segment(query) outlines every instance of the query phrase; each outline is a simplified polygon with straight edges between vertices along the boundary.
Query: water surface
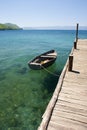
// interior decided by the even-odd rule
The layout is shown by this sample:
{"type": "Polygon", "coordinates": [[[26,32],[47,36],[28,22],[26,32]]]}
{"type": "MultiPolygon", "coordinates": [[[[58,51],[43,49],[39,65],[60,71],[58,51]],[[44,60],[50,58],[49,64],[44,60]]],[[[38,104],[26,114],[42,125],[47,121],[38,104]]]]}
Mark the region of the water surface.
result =
{"type": "MultiPolygon", "coordinates": [[[[41,116],[42,116],[55,88],[59,77],[52,75],[46,71],[44,70],[31,70],[28,66],[27,62],[36,56],[46,51],[53,49],[55,49],[58,54],[58,56],[56,62],[51,66],[47,68],[48,70],[55,74],[60,75],[61,72],[68,56],[71,50],[75,37],[75,31],[73,30],[18,30],[14,31],[0,31],[0,129],[7,130],[12,130],[16,129],[20,130],[24,129],[25,130],[36,130],[39,125],[41,121],[41,116]]],[[[87,38],[87,31],[79,31],[79,37],[82,38],[87,38]]]]}

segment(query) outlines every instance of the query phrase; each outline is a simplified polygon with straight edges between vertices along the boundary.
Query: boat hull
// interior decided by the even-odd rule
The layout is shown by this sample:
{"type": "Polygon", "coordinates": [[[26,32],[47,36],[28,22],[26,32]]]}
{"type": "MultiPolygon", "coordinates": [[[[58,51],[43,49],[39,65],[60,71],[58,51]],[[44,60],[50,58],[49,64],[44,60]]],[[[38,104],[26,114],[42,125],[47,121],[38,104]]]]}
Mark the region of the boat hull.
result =
{"type": "Polygon", "coordinates": [[[46,68],[52,65],[55,61],[57,57],[57,53],[53,50],[49,51],[40,55],[36,57],[32,60],[29,62],[28,63],[28,64],[31,69],[38,70],[46,68]]]}
{"type": "Polygon", "coordinates": [[[50,66],[55,62],[56,58],[54,59],[50,62],[46,63],[42,65],[41,64],[39,65],[40,64],[36,65],[32,64],[28,64],[31,69],[37,70],[46,68],[50,66]]]}

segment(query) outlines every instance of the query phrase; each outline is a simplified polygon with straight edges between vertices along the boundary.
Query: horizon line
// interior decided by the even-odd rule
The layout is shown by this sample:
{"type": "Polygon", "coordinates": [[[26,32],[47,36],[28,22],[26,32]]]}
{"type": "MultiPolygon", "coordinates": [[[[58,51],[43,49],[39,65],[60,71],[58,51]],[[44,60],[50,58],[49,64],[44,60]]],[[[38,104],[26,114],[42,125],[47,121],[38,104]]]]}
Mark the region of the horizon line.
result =
{"type": "MultiPolygon", "coordinates": [[[[24,29],[39,29],[37,30],[44,29],[49,29],[50,31],[50,29],[54,30],[52,29],[59,30],[76,30],[76,26],[39,26],[29,27],[25,26],[27,27],[21,27],[24,29]]],[[[79,26],[79,30],[87,30],[87,26],[79,26]]]]}

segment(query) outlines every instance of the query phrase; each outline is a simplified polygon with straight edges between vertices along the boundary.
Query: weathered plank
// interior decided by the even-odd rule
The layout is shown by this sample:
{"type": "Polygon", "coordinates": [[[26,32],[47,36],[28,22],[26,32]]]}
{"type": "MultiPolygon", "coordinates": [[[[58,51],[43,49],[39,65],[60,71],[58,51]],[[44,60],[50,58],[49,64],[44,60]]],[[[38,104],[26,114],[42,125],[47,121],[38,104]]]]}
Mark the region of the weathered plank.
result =
{"type": "Polygon", "coordinates": [[[64,124],[56,123],[57,122],[50,121],[50,127],[49,125],[48,130],[74,130],[70,125],[64,126],[64,124]]]}
{"type": "Polygon", "coordinates": [[[77,110],[77,108],[74,103],[74,106],[70,105],[72,106],[68,106],[66,103],[66,105],[56,104],[55,109],[54,107],[54,111],[62,111],[70,113],[75,113],[73,114],[81,115],[87,117],[87,110],[86,110],[79,108],[77,110]]]}
{"type": "Polygon", "coordinates": [[[57,99],[59,100],[55,103],[59,105],[60,104],[64,106],[68,106],[75,107],[78,109],[76,110],[81,109],[87,110],[87,107],[82,104],[73,103],[72,101],[72,103],[68,101],[62,100],[57,99]]]}
{"type": "Polygon", "coordinates": [[[54,116],[61,117],[68,119],[73,120],[77,122],[80,122],[86,125],[84,126],[87,126],[87,117],[81,114],[77,114],[73,112],[61,110],[59,109],[58,111],[54,110],[52,115],[54,116]]]}
{"type": "MultiPolygon", "coordinates": [[[[64,80],[63,85],[64,86],[68,88],[70,88],[70,86],[73,86],[73,90],[75,88],[79,88],[82,89],[80,88],[84,89],[82,88],[87,89],[87,85],[86,84],[82,84],[79,82],[80,83],[73,81],[72,83],[68,80],[64,80]],[[68,84],[68,85],[67,86],[67,84],[68,84]]],[[[72,89],[72,88],[71,87],[71,89],[72,89]]]]}
{"type": "MultiPolygon", "coordinates": [[[[84,94],[85,92],[87,96],[87,87],[85,85],[84,88],[85,87],[83,91],[83,87],[84,86],[79,86],[73,87],[75,86],[73,85],[67,86],[63,85],[63,87],[62,92],[72,94],[74,94],[79,95],[77,94],[86,95],[84,94]],[[72,88],[74,87],[74,89],[72,88]]],[[[86,99],[86,98],[85,97],[85,99],[86,99]]]]}
{"type": "Polygon", "coordinates": [[[75,94],[75,93],[68,93],[68,92],[65,93],[65,92],[61,92],[61,95],[60,94],[61,98],[60,99],[63,97],[64,98],[66,99],[66,98],[70,98],[70,101],[71,99],[74,99],[78,101],[78,100],[83,102],[86,103],[87,101],[85,97],[87,94],[85,94],[85,96],[84,95],[81,95],[81,93],[78,94],[75,94]],[[78,95],[80,94],[81,96],[78,95]],[[61,95],[62,95],[62,96],[61,95]]]}
{"type": "Polygon", "coordinates": [[[60,95],[58,99],[66,101],[73,103],[76,103],[81,105],[82,104],[87,107],[87,101],[78,100],[73,97],[74,98],[70,97],[66,96],[68,95],[65,96],[61,94],[61,97],[60,95]]]}
{"type": "Polygon", "coordinates": [[[55,130],[63,130],[62,127],[61,128],[60,127],[58,127],[58,125],[63,126],[65,128],[65,130],[69,129],[70,130],[72,129],[72,130],[87,130],[87,126],[83,124],[82,122],[78,122],[74,120],[70,120],[71,119],[63,118],[63,117],[53,116],[53,118],[51,120],[49,124],[48,129],[47,130],[51,130],[51,129],[49,129],[49,127],[50,125],[53,126],[55,128],[55,130]],[[55,128],[55,125],[56,125],[56,128],[55,128]],[[55,122],[53,123],[53,122],[55,122]],[[59,124],[57,125],[57,124],[59,124]],[[52,125],[51,124],[52,124],[52,125]]]}

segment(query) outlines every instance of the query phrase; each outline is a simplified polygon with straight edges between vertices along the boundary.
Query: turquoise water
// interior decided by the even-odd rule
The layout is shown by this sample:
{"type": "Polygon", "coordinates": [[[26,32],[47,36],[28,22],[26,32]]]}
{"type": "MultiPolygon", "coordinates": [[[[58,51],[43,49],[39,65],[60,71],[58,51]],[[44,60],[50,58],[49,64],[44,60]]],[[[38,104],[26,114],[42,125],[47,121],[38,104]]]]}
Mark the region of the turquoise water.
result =
{"type": "MultiPolygon", "coordinates": [[[[28,67],[27,62],[36,56],[46,51],[53,49],[55,49],[58,54],[58,56],[56,62],[51,66],[47,68],[48,70],[55,74],[60,75],[61,72],[68,56],[73,45],[73,44],[75,37],[75,31],[71,30],[17,30],[15,31],[0,31],[0,130],[23,130],[36,130],[39,125],[41,121],[41,116],[42,116],[47,105],[50,99],[58,81],[58,77],[51,74],[44,70],[32,70],[28,67]]],[[[79,31],[79,37],[82,38],[87,38],[87,31],[79,31]]]]}

